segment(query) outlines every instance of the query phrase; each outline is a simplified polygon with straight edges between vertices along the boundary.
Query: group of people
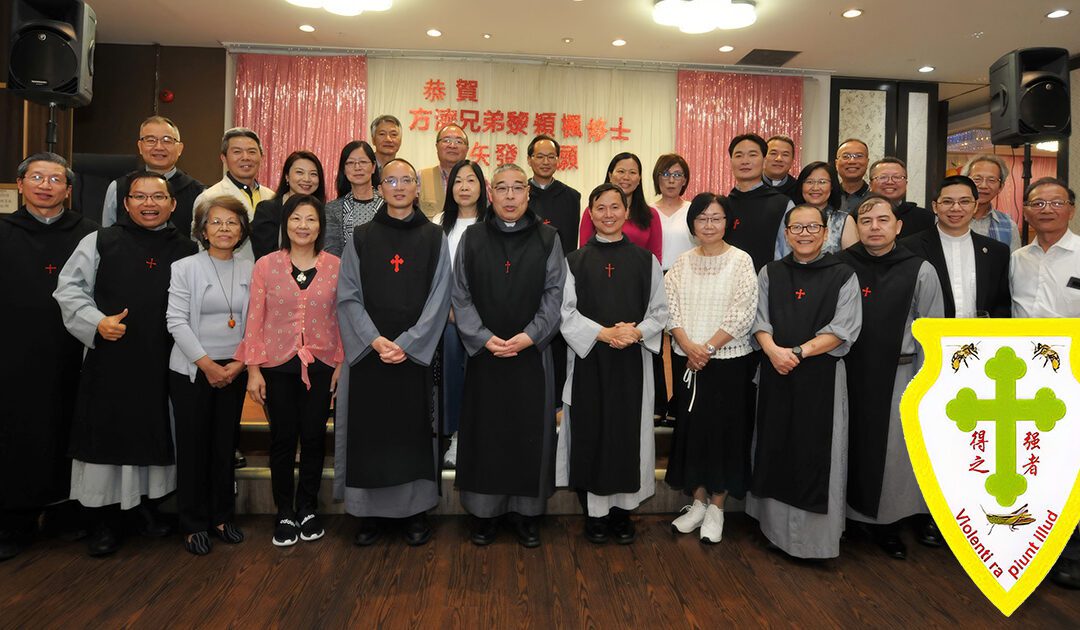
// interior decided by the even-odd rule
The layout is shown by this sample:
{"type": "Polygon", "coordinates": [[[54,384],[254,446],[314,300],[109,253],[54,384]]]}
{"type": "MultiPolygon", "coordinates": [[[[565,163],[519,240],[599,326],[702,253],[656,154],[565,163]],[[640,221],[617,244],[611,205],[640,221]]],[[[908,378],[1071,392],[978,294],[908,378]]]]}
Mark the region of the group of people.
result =
{"type": "MultiPolygon", "coordinates": [[[[435,144],[438,166],[421,170],[396,155],[403,131],[394,116],[380,116],[370,125],[373,144],[357,140],[342,147],[334,198],[328,201],[321,160],[305,150],[287,156],[276,192],[256,181],[263,154],[256,132],[232,128],[222,138],[223,179],[207,189],[175,167],[184,147],[176,124],[157,115],[143,122],[137,144],[146,168],[116,180],[106,193],[102,228],[65,207],[73,176],[62,157],[32,154],[18,168],[23,207],[0,221],[9,288],[3,296],[16,350],[31,365],[7,366],[0,384],[13,409],[0,423],[0,467],[22,483],[0,490],[0,558],[16,556],[40,525],[75,536],[72,500],[83,507],[91,556],[118,549],[121,510],[147,536],[170,533],[156,504],[175,490],[185,548],[198,556],[245,538],[234,522],[233,469],[244,393],[266,409],[271,432],[270,467],[277,514],[273,544],[285,546],[322,537],[318,502],[330,405],[335,415],[334,494],[359,521],[355,544],[372,545],[398,520],[408,545],[423,545],[433,534],[426,513],[440,502],[440,469],[454,465],[461,504],[472,517],[469,540],[480,546],[496,540],[504,520],[524,547],[541,545],[540,519],[556,486],[578,491],[589,542],[634,542],[633,512],[655,491],[654,416],[676,418],[666,482],[690,497],[671,529],[715,544],[722,540],[726,497],[742,499],[770,545],[795,558],[835,558],[844,530],[858,523],[891,557],[906,557],[900,523],[914,521],[921,543],[943,544],[915,483],[899,423],[899,398],[922,361],[910,327],[920,317],[1080,317],[1080,237],[1068,230],[1076,195],[1059,179],[1039,179],[1025,191],[1024,210],[1035,240],[1021,248],[1016,224],[993,206],[1008,170],[996,155],[976,156],[961,175],[944,178],[929,211],[906,200],[906,166],[894,156],[869,164],[865,142],[842,141],[833,162],[816,161],[791,174],[795,143],[790,138],[740,134],[727,147],[736,184],[729,194],[701,193],[685,201],[691,168],[679,154],[662,154],[651,171],[656,201],[646,202],[641,158],[629,152],[613,156],[605,180],[585,198],[555,178],[560,145],[547,135],[528,143],[528,166],[501,164],[489,176],[465,155],[469,138],[457,124],[440,129],[435,144]],[[670,401],[661,356],[668,347],[674,382],[670,401]]],[[[1080,559],[1067,553],[1053,575],[1066,585],[1080,586],[1080,559]]]]}

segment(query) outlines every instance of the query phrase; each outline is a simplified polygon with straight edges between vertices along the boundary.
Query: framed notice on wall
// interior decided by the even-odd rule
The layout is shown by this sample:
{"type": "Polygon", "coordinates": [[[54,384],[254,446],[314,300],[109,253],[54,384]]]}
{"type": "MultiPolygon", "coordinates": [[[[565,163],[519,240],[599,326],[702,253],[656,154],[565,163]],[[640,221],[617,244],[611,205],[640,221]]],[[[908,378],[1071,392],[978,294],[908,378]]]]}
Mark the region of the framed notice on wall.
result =
{"type": "Polygon", "coordinates": [[[15,212],[19,206],[19,196],[16,184],[10,183],[0,183],[0,213],[5,214],[9,214],[15,212]]]}

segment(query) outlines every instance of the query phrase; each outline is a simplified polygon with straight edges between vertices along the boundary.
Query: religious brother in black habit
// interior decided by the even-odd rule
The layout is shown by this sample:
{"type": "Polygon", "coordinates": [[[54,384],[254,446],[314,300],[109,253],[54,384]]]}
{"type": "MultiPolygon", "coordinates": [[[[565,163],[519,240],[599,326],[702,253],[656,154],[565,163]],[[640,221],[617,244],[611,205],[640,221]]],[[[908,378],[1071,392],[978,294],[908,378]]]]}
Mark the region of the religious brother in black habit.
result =
{"type": "Polygon", "coordinates": [[[544,224],[528,207],[529,190],[525,171],[513,163],[497,167],[492,178],[492,211],[484,221],[466,229],[455,256],[452,302],[460,336],[468,355],[460,426],[456,483],[464,509],[476,517],[470,537],[477,546],[492,543],[497,531],[497,517],[513,512],[519,543],[530,548],[540,544],[537,517],[545,512],[547,500],[554,491],[555,438],[554,379],[552,354],[548,344],[559,327],[565,265],[556,230],[544,224]]]}
{"type": "Polygon", "coordinates": [[[788,196],[762,181],[764,158],[768,149],[766,141],[756,134],[746,134],[734,137],[728,147],[735,184],[728,197],[731,207],[727,214],[726,241],[749,254],[753,260],[755,271],[760,270],[766,263],[780,258],[789,251],[784,235],[783,220],[785,212],[794,205],[788,196]]]}
{"type": "Polygon", "coordinates": [[[625,237],[621,229],[630,216],[623,190],[610,183],[595,188],[589,196],[589,209],[596,233],[583,247],[567,256],[568,273],[563,291],[561,331],[571,349],[567,369],[563,416],[558,438],[557,483],[580,491],[586,516],[585,538],[595,543],[605,543],[611,536],[619,544],[633,543],[636,534],[628,513],[655,493],[655,442],[653,436],[654,381],[652,356],[660,351],[661,335],[668,319],[663,273],[657,258],[625,237]]]}
{"type": "Polygon", "coordinates": [[[899,535],[899,521],[915,514],[926,514],[927,510],[914,475],[904,440],[899,411],[900,397],[922,363],[921,351],[911,332],[913,320],[923,317],[943,317],[943,298],[936,272],[930,264],[895,242],[902,227],[890,199],[872,193],[857,207],[856,222],[860,240],[838,256],[854,269],[858,277],[864,322],[872,323],[852,346],[846,358],[850,418],[847,498],[849,519],[867,524],[874,539],[887,555],[900,559],[906,558],[906,548],[899,535]]]}
{"type": "MultiPolygon", "coordinates": [[[[6,481],[0,485],[0,561],[14,557],[31,541],[43,508],[68,499],[72,465],[67,450],[83,346],[65,331],[59,308],[52,296],[61,267],[82,238],[97,228],[96,224],[62,205],[70,193],[73,174],[63,157],[49,152],[31,155],[18,166],[16,183],[25,203],[13,214],[0,216],[0,276],[4,290],[0,295],[0,325],[8,332],[5,343],[9,359],[0,363],[0,398],[7,407],[0,417],[0,478],[6,481]]],[[[74,523],[58,523],[65,529],[74,523]]]]}
{"type": "Polygon", "coordinates": [[[827,233],[827,221],[824,211],[812,206],[799,206],[788,212],[785,222],[792,253],[768,265],[759,273],[758,311],[752,330],[756,344],[762,349],[751,491],[747,498],[747,513],[756,519],[769,542],[793,557],[821,559],[837,557],[845,520],[844,490],[846,486],[847,419],[845,370],[842,359],[859,335],[862,321],[858,279],[853,269],[831,254],[821,253],[827,233]]]}
{"type": "Polygon", "coordinates": [[[176,478],[168,402],[169,359],[172,343],[165,320],[171,263],[195,252],[197,245],[168,222],[176,203],[169,181],[160,174],[145,172],[129,175],[129,192],[124,202],[130,219],[84,237],[63,267],[54,296],[60,306],[67,330],[88,348],[82,367],[71,440],[72,469],[71,498],[96,511],[96,530],[88,541],[90,555],[104,555],[116,551],[118,544],[114,530],[113,505],[123,510],[138,508],[143,534],[163,537],[170,529],[158,519],[152,501],[175,490],[176,478]]]}
{"type": "Polygon", "coordinates": [[[424,513],[439,503],[437,427],[432,426],[433,357],[448,317],[450,298],[450,261],[447,241],[440,228],[425,217],[417,202],[417,180],[415,170],[406,160],[395,159],[383,166],[380,191],[385,203],[370,222],[358,226],[343,254],[338,287],[339,326],[349,368],[342,373],[336,411],[335,495],[345,500],[346,512],[361,519],[355,543],[365,547],[378,539],[377,517],[406,519],[405,536],[408,545],[423,545],[432,535],[424,513]]]}

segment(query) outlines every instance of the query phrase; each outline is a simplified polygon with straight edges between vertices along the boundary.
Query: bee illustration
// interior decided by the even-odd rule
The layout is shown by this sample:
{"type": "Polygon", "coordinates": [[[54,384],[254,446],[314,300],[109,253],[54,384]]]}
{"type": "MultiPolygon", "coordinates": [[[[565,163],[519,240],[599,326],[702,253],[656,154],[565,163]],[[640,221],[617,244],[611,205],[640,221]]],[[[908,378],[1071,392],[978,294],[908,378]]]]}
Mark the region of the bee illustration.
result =
{"type": "Polygon", "coordinates": [[[1060,356],[1050,345],[1033,342],[1034,348],[1033,360],[1041,356],[1044,358],[1044,362],[1043,367],[1050,365],[1055,373],[1060,367],[1060,356]]]}
{"type": "Polygon", "coordinates": [[[977,342],[961,345],[958,350],[952,355],[951,362],[951,368],[957,373],[961,365],[968,367],[967,359],[971,357],[979,359],[977,346],[977,342]]]}
{"type": "Polygon", "coordinates": [[[992,532],[995,525],[1005,525],[1009,527],[1010,531],[1017,531],[1017,527],[1031,524],[1035,522],[1035,518],[1027,511],[1028,503],[1008,514],[996,514],[988,513],[982,508],[988,522],[991,526],[988,534],[992,532]]]}

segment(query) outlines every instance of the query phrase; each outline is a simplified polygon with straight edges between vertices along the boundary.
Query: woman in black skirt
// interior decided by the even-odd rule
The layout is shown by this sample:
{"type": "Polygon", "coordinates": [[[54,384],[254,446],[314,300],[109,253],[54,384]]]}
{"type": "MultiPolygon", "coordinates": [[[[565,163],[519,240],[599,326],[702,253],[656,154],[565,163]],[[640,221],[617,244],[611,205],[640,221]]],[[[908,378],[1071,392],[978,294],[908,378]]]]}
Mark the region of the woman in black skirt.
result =
{"type": "Polygon", "coordinates": [[[718,543],[722,538],[724,501],[728,494],[743,498],[749,481],[749,439],[752,428],[752,403],[747,394],[754,367],[749,336],[757,304],[757,283],[751,256],[724,241],[728,199],[711,193],[700,193],[692,201],[687,214],[687,224],[698,245],[678,258],[665,278],[670,314],[669,330],[674,340],[672,366],[680,390],[672,451],[666,477],[668,485],[692,495],[694,500],[672,524],[673,531],[687,534],[699,529],[702,543],[718,543]]]}

